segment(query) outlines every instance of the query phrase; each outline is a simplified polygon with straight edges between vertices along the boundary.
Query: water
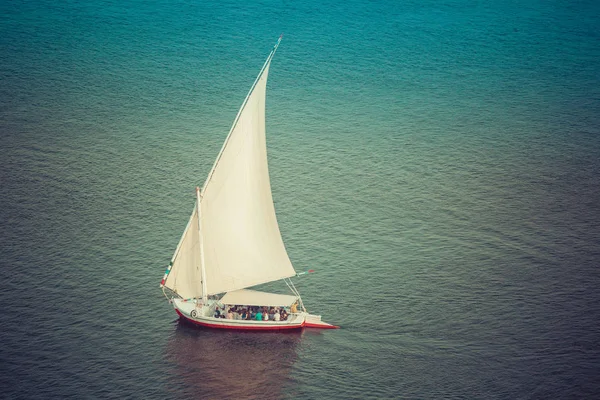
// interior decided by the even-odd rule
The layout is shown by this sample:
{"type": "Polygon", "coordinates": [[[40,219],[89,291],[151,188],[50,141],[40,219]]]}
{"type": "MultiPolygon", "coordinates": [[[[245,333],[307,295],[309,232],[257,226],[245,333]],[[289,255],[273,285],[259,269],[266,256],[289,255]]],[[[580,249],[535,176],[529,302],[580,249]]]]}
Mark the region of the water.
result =
{"type": "Polygon", "coordinates": [[[487,4],[458,0],[447,2],[257,2],[244,6],[230,2],[3,2],[0,6],[0,233],[3,276],[0,393],[7,398],[340,398],[592,398],[600,393],[599,265],[600,257],[600,10],[596,2],[498,2],[487,4]],[[195,186],[203,182],[242,101],[274,42],[282,31],[286,35],[270,69],[267,105],[268,142],[274,199],[286,245],[296,269],[318,271],[296,281],[307,308],[342,330],[263,334],[199,330],[180,324],[157,287],[193,206],[195,186]]]}

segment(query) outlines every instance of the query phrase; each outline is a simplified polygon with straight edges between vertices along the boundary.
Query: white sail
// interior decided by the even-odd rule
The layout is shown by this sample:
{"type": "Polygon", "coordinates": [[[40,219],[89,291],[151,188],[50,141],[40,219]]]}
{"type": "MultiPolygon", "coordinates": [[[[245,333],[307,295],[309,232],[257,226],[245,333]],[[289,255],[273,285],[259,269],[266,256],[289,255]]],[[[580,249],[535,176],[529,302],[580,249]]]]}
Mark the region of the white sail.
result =
{"type": "Polygon", "coordinates": [[[200,251],[197,208],[196,205],[184,232],[179,245],[173,257],[170,271],[164,282],[164,286],[186,299],[188,298],[201,297],[202,295],[200,281],[200,251]]]}
{"type": "Polygon", "coordinates": [[[264,65],[255,83],[243,104],[201,192],[200,209],[200,233],[198,233],[198,210],[196,206],[172,261],[172,267],[163,285],[185,298],[202,297],[201,266],[205,271],[206,296],[240,289],[293,276],[296,274],[285,249],[278,225],[272,198],[267,159],[265,119],[266,86],[270,63],[277,47],[276,45],[264,65]]]}
{"type": "Polygon", "coordinates": [[[293,276],[295,272],[285,249],[279,229],[272,199],[267,159],[265,128],[265,104],[268,73],[273,50],[236,119],[220,155],[202,191],[201,210],[201,223],[207,290],[208,295],[231,291],[293,276]]]}

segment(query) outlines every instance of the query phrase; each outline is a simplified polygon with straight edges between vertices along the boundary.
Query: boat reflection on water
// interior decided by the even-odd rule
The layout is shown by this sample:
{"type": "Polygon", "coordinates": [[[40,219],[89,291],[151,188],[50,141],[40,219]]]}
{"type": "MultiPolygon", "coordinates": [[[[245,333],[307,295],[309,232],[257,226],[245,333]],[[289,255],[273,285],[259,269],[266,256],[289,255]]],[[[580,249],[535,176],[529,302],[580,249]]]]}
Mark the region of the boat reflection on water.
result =
{"type": "Polygon", "coordinates": [[[275,399],[282,398],[286,387],[290,384],[292,367],[297,357],[296,351],[303,335],[303,331],[279,332],[226,331],[219,330],[199,329],[179,321],[169,341],[165,356],[166,361],[173,367],[172,376],[181,381],[182,385],[172,385],[174,398],[214,398],[275,399]]]}

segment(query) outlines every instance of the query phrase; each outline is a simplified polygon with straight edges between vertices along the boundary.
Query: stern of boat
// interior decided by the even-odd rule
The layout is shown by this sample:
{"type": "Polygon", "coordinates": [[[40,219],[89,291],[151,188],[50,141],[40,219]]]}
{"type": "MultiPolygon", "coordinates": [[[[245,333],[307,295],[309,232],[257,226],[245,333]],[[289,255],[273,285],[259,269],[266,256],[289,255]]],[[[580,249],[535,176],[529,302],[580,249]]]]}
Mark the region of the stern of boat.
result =
{"type": "Polygon", "coordinates": [[[174,309],[182,314],[187,317],[196,318],[205,315],[209,313],[210,305],[203,306],[201,301],[197,301],[196,299],[191,299],[187,300],[175,298],[172,301],[174,309]]]}

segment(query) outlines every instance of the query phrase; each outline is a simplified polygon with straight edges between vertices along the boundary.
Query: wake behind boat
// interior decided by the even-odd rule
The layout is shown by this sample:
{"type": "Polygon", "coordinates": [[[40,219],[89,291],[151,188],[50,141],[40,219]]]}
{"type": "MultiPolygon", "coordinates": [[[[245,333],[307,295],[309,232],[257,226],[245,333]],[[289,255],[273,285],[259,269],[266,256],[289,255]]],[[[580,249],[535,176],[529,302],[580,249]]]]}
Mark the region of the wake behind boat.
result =
{"type": "Polygon", "coordinates": [[[288,256],[279,230],[272,198],[268,168],[266,144],[265,115],[266,84],[271,61],[281,41],[281,36],[268,57],[236,117],[223,146],[202,188],[196,188],[196,202],[191,216],[161,283],[163,292],[173,305],[180,318],[199,326],[226,329],[271,330],[312,328],[338,328],[321,321],[321,316],[307,313],[300,295],[290,278],[304,273],[297,274],[288,256]],[[270,293],[247,289],[255,285],[284,280],[291,293],[289,295],[270,293]]]}

